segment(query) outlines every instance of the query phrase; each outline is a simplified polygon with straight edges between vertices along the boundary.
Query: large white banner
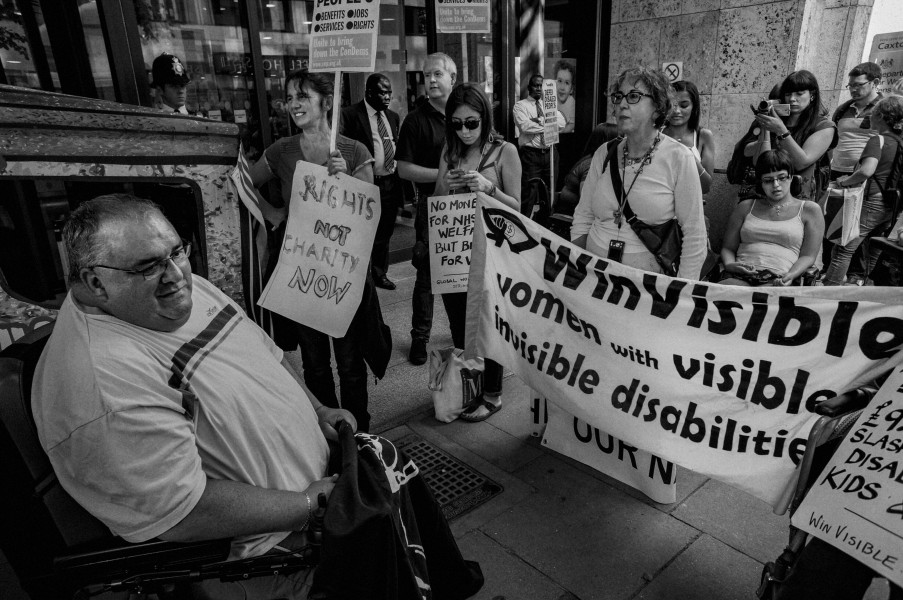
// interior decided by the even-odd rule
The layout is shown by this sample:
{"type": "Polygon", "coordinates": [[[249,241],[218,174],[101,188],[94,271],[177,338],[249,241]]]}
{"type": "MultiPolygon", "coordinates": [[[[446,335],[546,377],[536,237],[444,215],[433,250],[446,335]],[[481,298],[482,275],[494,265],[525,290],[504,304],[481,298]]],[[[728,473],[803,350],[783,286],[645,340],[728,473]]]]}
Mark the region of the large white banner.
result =
{"type": "Polygon", "coordinates": [[[903,586],[903,371],[898,369],[889,377],[833,456],[794,515],[794,525],[824,540],[854,557],[883,576],[903,586]]]}
{"type": "Polygon", "coordinates": [[[330,176],[326,168],[299,160],[294,173],[288,221],[277,265],[258,301],[260,306],[334,337],[344,337],[361,300],[374,239],[381,212],[378,187],[342,173],[330,176]]]}
{"type": "Polygon", "coordinates": [[[746,288],[696,282],[639,271],[589,253],[565,241],[495,201],[478,197],[468,296],[467,351],[494,359],[512,370],[530,386],[578,418],[656,456],[735,486],[776,505],[803,454],[809,429],[816,418],[808,409],[815,403],[864,384],[900,364],[903,339],[903,299],[897,289],[872,287],[746,288]]]}

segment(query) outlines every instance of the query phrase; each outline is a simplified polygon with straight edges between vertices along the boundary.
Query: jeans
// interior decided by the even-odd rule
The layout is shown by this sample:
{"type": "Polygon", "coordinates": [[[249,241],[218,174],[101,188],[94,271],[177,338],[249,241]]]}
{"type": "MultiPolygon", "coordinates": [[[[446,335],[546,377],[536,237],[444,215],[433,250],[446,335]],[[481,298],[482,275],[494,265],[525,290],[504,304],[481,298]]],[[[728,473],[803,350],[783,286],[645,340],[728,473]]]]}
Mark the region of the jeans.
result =
{"type": "Polygon", "coordinates": [[[367,371],[363,356],[362,341],[351,333],[342,338],[334,338],[304,325],[298,325],[305,384],[317,399],[324,405],[334,408],[340,407],[336,394],[331,362],[330,339],[334,352],[340,385],[341,407],[352,413],[358,424],[358,431],[365,432],[369,431],[370,415],[367,409],[368,402],[367,387],[367,371]]]}
{"type": "MultiPolygon", "coordinates": [[[[863,201],[860,217],[860,235],[845,246],[834,245],[832,252],[831,261],[824,279],[824,285],[839,285],[843,283],[853,255],[865,238],[876,228],[888,222],[892,216],[892,210],[886,207],[880,194],[867,196],[863,201]]],[[[877,256],[869,256],[867,268],[869,273],[874,266],[877,256]]]]}
{"type": "MultiPolygon", "coordinates": [[[[423,259],[423,264],[415,264],[416,270],[416,277],[412,297],[412,321],[411,338],[422,340],[425,344],[429,340],[433,318],[434,298],[431,289],[431,276],[428,256],[423,259]]],[[[426,196],[422,194],[416,208],[415,222],[416,240],[426,242],[428,237],[426,213],[427,213],[426,196]]]]}
{"type": "MultiPolygon", "coordinates": [[[[464,349],[467,302],[467,296],[466,292],[443,294],[442,298],[449,320],[454,346],[464,349]]],[[[487,357],[484,362],[484,394],[497,397],[502,391],[502,383],[504,372],[502,366],[487,357]]]]}

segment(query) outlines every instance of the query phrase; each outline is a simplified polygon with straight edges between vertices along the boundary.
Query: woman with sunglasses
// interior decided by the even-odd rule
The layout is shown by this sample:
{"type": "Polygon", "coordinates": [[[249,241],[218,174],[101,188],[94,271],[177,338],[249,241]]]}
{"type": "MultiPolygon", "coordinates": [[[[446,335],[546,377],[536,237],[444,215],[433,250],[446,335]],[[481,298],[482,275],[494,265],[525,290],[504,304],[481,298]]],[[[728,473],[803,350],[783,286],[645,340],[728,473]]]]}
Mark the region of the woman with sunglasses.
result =
{"type": "Polygon", "coordinates": [[[814,264],[820,251],[824,228],[824,219],[820,207],[815,203],[795,198],[790,191],[794,170],[792,160],[787,152],[769,150],[760,155],[756,165],[756,175],[765,199],[748,199],[740,202],[734,210],[727,224],[721,251],[724,273],[721,283],[727,285],[750,286],[774,285],[787,286],[814,264]]]}
{"type": "MultiPolygon", "coordinates": [[[[492,110],[489,100],[476,84],[463,83],[452,90],[446,105],[446,142],[442,152],[435,192],[438,196],[464,192],[481,192],[496,199],[516,211],[520,210],[521,165],[517,151],[513,145],[502,140],[493,130],[492,110]]],[[[474,422],[485,420],[501,408],[503,366],[487,358],[485,362],[483,395],[469,405],[459,417],[464,420],[474,422]]],[[[454,346],[464,349],[467,292],[443,294],[442,299],[449,319],[454,346]]]]}
{"type": "Polygon", "coordinates": [[[671,88],[664,75],[658,70],[640,67],[626,70],[619,75],[609,94],[619,131],[624,137],[607,143],[596,151],[573,218],[571,237],[575,244],[593,253],[638,269],[659,273],[663,271],[654,256],[635,233],[624,214],[627,203],[640,221],[650,225],[659,225],[676,218],[684,235],[677,277],[698,280],[706,254],[706,232],[703,218],[702,193],[695,158],[685,145],[661,133],[660,129],[671,110],[671,88]],[[616,193],[612,178],[615,170],[621,181],[620,191],[616,193]],[[608,160],[612,144],[616,144],[613,160],[608,160]]]}
{"type": "Polygon", "coordinates": [[[754,106],[755,119],[760,126],[759,138],[747,146],[747,155],[752,156],[754,164],[760,155],[769,150],[780,148],[787,152],[795,170],[801,179],[800,199],[818,201],[826,188],[829,177],[829,160],[826,152],[837,144],[838,138],[836,126],[830,118],[821,100],[817,78],[808,70],[799,70],[788,75],[781,83],[779,97],[789,108],[789,114],[779,115],[773,105],[766,110],[758,112],[754,106]]]}
{"type": "MultiPolygon", "coordinates": [[[[330,130],[329,115],[333,101],[334,79],[331,73],[309,73],[306,69],[289,72],[285,82],[286,108],[301,133],[278,140],[265,150],[264,156],[249,169],[253,184],[258,187],[273,179],[278,179],[281,185],[281,196],[286,212],[290,204],[295,165],[300,160],[327,167],[330,174],[343,172],[368,183],[373,183],[373,159],[364,144],[340,135],[336,137],[336,150],[329,152],[330,130]]],[[[346,335],[341,338],[333,338],[313,328],[273,315],[277,326],[277,341],[284,350],[293,350],[300,345],[305,383],[317,399],[324,405],[335,408],[339,407],[331,365],[330,339],[334,350],[340,385],[341,407],[351,412],[357,421],[359,431],[368,432],[370,417],[368,410],[367,374],[363,351],[365,341],[364,328],[354,326],[367,319],[379,318],[368,311],[379,311],[378,303],[362,302],[346,335]]],[[[368,277],[364,294],[365,299],[374,295],[372,280],[368,277]]]]}

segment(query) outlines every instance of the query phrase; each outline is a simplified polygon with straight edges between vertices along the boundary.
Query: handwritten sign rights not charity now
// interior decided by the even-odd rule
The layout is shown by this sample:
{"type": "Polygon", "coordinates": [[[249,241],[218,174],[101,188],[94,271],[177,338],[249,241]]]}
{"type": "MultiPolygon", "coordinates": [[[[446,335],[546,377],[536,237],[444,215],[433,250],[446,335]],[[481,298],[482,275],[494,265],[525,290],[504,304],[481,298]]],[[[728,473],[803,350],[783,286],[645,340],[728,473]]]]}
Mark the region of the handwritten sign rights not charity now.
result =
{"type": "Polygon", "coordinates": [[[277,265],[258,302],[260,306],[334,337],[344,337],[361,300],[377,225],[381,212],[378,188],[345,174],[329,175],[325,167],[299,160],[294,173],[288,221],[277,265]]]}

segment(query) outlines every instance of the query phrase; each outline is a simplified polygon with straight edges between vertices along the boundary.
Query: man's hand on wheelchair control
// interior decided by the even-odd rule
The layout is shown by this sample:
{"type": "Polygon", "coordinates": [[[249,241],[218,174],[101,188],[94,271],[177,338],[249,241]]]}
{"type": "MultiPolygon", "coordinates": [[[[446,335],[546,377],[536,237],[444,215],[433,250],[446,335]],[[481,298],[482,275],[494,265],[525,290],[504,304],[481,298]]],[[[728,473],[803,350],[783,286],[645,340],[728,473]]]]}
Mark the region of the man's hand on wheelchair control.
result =
{"type": "Polygon", "coordinates": [[[347,421],[351,426],[353,431],[357,432],[357,423],[355,418],[349,411],[339,408],[330,408],[322,404],[316,411],[321,429],[325,437],[330,440],[338,441],[337,426],[340,421],[347,421]]]}

